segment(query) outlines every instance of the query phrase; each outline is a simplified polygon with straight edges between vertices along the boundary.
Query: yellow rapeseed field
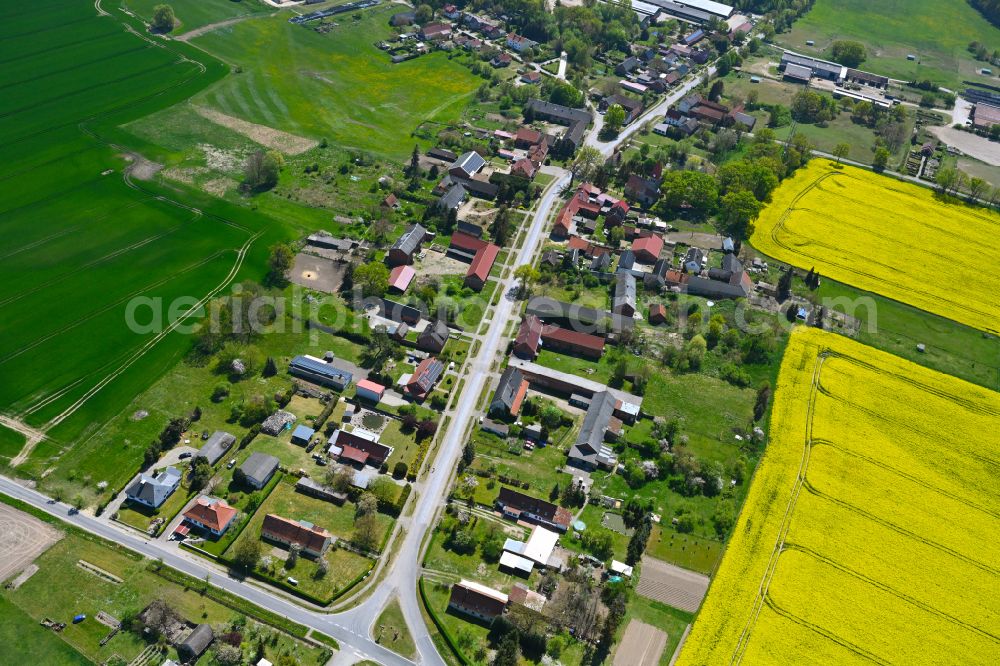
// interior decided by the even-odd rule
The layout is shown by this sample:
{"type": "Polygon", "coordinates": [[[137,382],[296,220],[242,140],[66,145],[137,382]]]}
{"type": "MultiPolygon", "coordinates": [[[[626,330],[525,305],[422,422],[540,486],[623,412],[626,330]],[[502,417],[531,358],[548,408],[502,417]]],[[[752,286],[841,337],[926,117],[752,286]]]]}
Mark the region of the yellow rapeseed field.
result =
{"type": "Polygon", "coordinates": [[[992,333],[1000,332],[1000,243],[1000,216],[983,208],[939,201],[932,190],[849,166],[836,167],[827,160],[815,159],[780,186],[755,225],[751,243],[762,252],[806,270],[814,267],[820,274],[992,333]]]}
{"type": "Polygon", "coordinates": [[[771,439],[722,562],[679,658],[678,666],[729,664],[1000,664],[1000,394],[933,371],[837,335],[799,327],[793,332],[781,367],[771,422],[771,439]]]}

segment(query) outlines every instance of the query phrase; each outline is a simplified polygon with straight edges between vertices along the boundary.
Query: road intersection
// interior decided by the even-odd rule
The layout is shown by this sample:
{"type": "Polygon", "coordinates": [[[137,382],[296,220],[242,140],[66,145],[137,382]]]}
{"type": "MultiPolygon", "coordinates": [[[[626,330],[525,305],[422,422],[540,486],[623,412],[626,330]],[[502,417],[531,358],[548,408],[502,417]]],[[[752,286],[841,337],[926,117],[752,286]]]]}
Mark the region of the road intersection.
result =
{"type": "MultiPolygon", "coordinates": [[[[376,581],[370,595],[351,609],[332,613],[300,605],[249,580],[233,576],[213,564],[161,540],[144,537],[105,518],[97,518],[77,511],[9,478],[0,476],[0,492],[30,505],[90,533],[116,543],[198,579],[204,580],[259,606],[336,639],[342,646],[332,663],[344,665],[367,659],[387,666],[405,666],[415,663],[379,645],[372,637],[372,626],[391,598],[398,597],[405,620],[413,633],[418,653],[417,662],[425,666],[441,666],[445,663],[426,630],[416,587],[422,570],[420,560],[425,538],[445,500],[454,468],[478,413],[478,401],[506,344],[505,331],[520,306],[515,297],[519,284],[513,273],[519,266],[533,264],[543,241],[550,217],[572,178],[569,172],[560,170],[542,195],[515,258],[499,287],[502,295],[493,312],[477,353],[467,361],[465,387],[452,404],[451,420],[438,445],[435,460],[415,489],[415,505],[409,517],[403,518],[396,538],[403,538],[384,575],[376,581]]],[[[691,78],[613,138],[601,141],[596,125],[585,141],[607,158],[648,120],[660,116],[699,83],[699,77],[691,78]]]]}

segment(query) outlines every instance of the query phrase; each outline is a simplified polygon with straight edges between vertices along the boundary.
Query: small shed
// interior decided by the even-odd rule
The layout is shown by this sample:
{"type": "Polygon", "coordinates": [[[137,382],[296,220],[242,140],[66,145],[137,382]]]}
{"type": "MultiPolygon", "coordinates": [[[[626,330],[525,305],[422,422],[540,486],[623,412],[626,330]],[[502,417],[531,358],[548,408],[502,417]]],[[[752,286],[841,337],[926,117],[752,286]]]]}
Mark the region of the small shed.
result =
{"type": "Polygon", "coordinates": [[[305,425],[298,425],[292,433],[291,439],[292,443],[298,444],[303,446],[308,445],[315,433],[315,430],[305,425]]]}
{"type": "Polygon", "coordinates": [[[368,379],[358,380],[356,384],[356,392],[357,397],[374,403],[380,402],[386,389],[384,386],[368,379]]]}
{"type": "Polygon", "coordinates": [[[178,653],[185,661],[193,663],[205,652],[214,639],[214,635],[211,627],[207,624],[199,624],[195,628],[182,643],[177,646],[178,653]]]}

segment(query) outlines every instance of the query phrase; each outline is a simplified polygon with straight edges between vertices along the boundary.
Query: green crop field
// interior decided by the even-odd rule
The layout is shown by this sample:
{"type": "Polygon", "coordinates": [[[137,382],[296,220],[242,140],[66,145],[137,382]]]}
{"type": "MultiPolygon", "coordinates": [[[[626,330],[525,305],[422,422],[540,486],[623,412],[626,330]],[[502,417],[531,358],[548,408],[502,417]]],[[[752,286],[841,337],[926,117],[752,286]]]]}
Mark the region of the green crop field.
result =
{"type": "Polygon", "coordinates": [[[399,10],[392,5],[363,11],[359,21],[346,14],[336,19],[339,24],[324,36],[306,25],[288,24],[289,14],[283,12],[269,18],[246,21],[207,33],[191,42],[242,70],[194,98],[193,103],[213,107],[229,115],[313,139],[325,138],[335,144],[402,160],[408,154],[415,140],[409,136],[422,121],[455,121],[481,81],[461,64],[451,62],[441,51],[396,65],[373,45],[394,35],[388,24],[389,15],[399,10]]]}
{"type": "MultiPolygon", "coordinates": [[[[23,2],[6,10],[0,33],[4,46],[0,76],[0,184],[0,233],[6,241],[0,248],[0,410],[46,430],[51,439],[36,448],[27,468],[35,472],[47,467],[49,458],[69,448],[121,410],[127,402],[169,368],[187,348],[187,338],[172,331],[167,318],[155,330],[134,332],[125,322],[131,300],[142,298],[162,312],[178,297],[187,297],[186,308],[220,291],[236,279],[259,276],[268,245],[284,235],[283,227],[256,213],[188,191],[131,178],[126,171],[129,159],[124,143],[141,152],[146,146],[117,129],[120,125],[186,99],[227,72],[227,67],[190,46],[148,38],[139,22],[122,13],[114,2],[105,2],[99,13],[92,4],[55,0],[39,12],[23,2]]],[[[147,306],[136,319],[149,324],[152,311],[147,306]]]]}
{"type": "Polygon", "coordinates": [[[953,89],[960,88],[962,79],[995,84],[997,79],[977,73],[986,63],[977,63],[966,49],[970,42],[979,41],[992,50],[1000,40],[1000,31],[991,25],[964,0],[818,0],[812,10],[795,22],[791,31],[775,38],[781,45],[801,53],[823,57],[828,54],[830,44],[837,39],[851,39],[863,42],[869,50],[868,60],[861,65],[862,69],[904,80],[930,80],[953,89]],[[907,54],[917,55],[917,61],[907,61],[907,54]],[[815,40],[815,47],[806,46],[806,40],[815,40]]]}

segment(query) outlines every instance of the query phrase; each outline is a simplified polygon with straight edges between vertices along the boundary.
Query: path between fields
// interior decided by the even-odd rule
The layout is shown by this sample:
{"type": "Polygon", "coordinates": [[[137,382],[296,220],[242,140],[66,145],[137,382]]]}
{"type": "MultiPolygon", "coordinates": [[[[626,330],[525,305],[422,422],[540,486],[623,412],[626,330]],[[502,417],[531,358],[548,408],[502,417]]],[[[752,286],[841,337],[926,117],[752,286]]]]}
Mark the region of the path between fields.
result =
{"type": "Polygon", "coordinates": [[[251,15],[244,15],[220,21],[196,28],[171,38],[177,41],[186,42],[192,39],[196,38],[220,28],[227,27],[241,22],[250,18],[255,18],[251,15]]]}
{"type": "Polygon", "coordinates": [[[297,155],[307,151],[318,145],[318,141],[299,136],[263,125],[252,123],[220,112],[209,108],[198,106],[192,106],[194,110],[205,119],[236,132],[263,146],[290,155],[297,155]]]}
{"type": "Polygon", "coordinates": [[[45,433],[32,427],[21,421],[0,414],[0,424],[23,435],[27,439],[20,452],[11,460],[11,466],[15,467],[24,462],[28,457],[36,445],[45,438],[45,433]]]}

